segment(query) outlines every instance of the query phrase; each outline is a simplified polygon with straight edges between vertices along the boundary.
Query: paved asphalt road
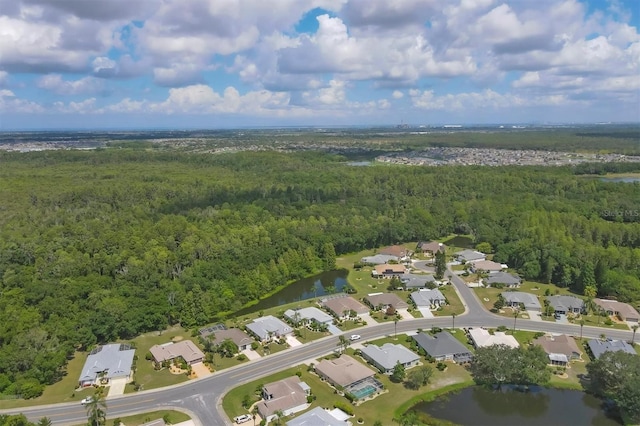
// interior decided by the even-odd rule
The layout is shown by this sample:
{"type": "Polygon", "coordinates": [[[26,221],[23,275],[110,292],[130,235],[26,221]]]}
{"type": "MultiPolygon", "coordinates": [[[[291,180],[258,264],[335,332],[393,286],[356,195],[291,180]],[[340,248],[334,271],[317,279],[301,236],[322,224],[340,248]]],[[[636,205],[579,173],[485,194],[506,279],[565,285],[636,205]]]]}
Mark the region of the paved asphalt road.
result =
{"type": "MultiPolygon", "coordinates": [[[[110,418],[121,417],[163,409],[174,408],[188,413],[196,419],[196,424],[203,426],[220,426],[232,424],[222,410],[221,401],[224,394],[236,386],[325,355],[337,349],[338,343],[338,336],[330,336],[313,342],[277,353],[243,365],[217,372],[208,377],[169,387],[129,394],[107,400],[107,411],[110,418]]],[[[492,314],[485,309],[475,294],[460,278],[448,271],[447,275],[455,286],[462,298],[467,312],[455,317],[455,327],[474,327],[478,326],[495,327],[502,325],[513,328],[513,320],[492,314]]],[[[86,422],[86,410],[78,403],[69,403],[0,411],[1,414],[22,412],[33,422],[44,416],[50,417],[54,425],[76,425],[86,422]]],[[[432,319],[424,319],[402,320],[394,326],[394,322],[368,326],[357,331],[364,341],[396,333],[403,333],[421,328],[428,329],[433,326],[451,327],[454,320],[450,317],[437,317],[432,319]]],[[[577,325],[517,319],[517,328],[522,330],[539,331],[579,335],[581,328],[577,325]]],[[[609,338],[630,340],[632,331],[613,330],[584,326],[583,337],[598,338],[604,331],[609,338]]]]}

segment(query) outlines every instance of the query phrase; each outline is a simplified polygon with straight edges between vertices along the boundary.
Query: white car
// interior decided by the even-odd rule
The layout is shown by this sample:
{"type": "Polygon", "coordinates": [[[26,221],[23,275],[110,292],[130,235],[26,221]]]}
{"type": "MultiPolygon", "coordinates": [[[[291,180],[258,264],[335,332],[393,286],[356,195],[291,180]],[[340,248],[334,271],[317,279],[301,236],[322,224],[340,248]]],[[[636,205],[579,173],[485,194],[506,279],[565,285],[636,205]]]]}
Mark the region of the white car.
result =
{"type": "Polygon", "coordinates": [[[353,334],[355,335],[351,335],[350,338],[351,341],[355,341],[361,339],[361,336],[357,334],[353,334]]]}
{"type": "Polygon", "coordinates": [[[87,405],[94,401],[92,395],[81,400],[81,404],[83,405],[87,405]]]}
{"type": "Polygon", "coordinates": [[[252,416],[248,414],[244,414],[234,418],[234,421],[238,424],[244,423],[250,421],[252,418],[252,416]]]}

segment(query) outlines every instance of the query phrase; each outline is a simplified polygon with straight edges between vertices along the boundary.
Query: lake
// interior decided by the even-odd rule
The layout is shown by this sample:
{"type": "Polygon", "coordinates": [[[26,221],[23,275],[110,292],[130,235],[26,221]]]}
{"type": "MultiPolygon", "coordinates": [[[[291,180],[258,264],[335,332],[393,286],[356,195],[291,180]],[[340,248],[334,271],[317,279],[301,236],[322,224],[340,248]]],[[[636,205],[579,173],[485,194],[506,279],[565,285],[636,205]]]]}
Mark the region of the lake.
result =
{"type": "Polygon", "coordinates": [[[234,316],[239,316],[258,311],[298,301],[309,299],[328,294],[331,292],[342,292],[347,284],[347,279],[348,271],[341,268],[341,270],[330,271],[299,280],[290,284],[272,295],[260,300],[257,304],[242,309],[234,314],[234,316]]]}
{"type": "Polygon", "coordinates": [[[622,424],[613,413],[609,413],[604,407],[603,401],[591,395],[579,391],[533,387],[526,391],[517,390],[511,387],[504,387],[500,390],[493,390],[477,386],[473,386],[454,393],[444,395],[431,402],[422,402],[413,407],[414,410],[425,413],[437,419],[442,419],[462,425],[522,426],[567,425],[617,426],[622,424]]]}

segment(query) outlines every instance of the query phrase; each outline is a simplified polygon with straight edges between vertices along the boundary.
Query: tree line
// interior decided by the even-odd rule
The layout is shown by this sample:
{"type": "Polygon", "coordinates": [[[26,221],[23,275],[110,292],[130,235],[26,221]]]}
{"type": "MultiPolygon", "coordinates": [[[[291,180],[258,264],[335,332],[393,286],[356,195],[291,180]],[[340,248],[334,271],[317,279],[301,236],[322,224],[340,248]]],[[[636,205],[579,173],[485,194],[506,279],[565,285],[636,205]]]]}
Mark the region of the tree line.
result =
{"type": "Polygon", "coordinates": [[[430,168],[391,166],[350,167],[342,156],[315,152],[250,152],[216,155],[117,149],[91,152],[67,151],[0,154],[0,360],[0,394],[34,396],[64,375],[64,366],[74,351],[182,323],[187,329],[227,318],[246,304],[293,280],[335,267],[336,255],[395,243],[431,239],[454,233],[471,234],[476,242],[487,242],[494,248],[496,259],[517,268],[526,278],[571,287],[580,293],[586,284],[595,284],[598,294],[636,303],[640,292],[640,217],[612,220],[601,213],[606,209],[630,209],[640,198],[638,184],[612,184],[575,175],[571,167],[446,167],[430,168]]]}

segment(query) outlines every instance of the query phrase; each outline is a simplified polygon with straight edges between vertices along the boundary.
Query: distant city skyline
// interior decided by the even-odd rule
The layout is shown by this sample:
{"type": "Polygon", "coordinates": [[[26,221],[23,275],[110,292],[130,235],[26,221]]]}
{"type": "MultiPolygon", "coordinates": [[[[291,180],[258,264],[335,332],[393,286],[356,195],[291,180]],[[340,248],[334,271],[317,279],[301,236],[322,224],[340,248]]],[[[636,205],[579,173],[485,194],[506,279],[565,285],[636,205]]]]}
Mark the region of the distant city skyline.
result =
{"type": "Polygon", "coordinates": [[[640,9],[636,0],[193,0],[94,0],[0,0],[0,130],[107,129],[209,129],[301,127],[356,127],[460,125],[544,125],[640,122],[640,9]]]}

